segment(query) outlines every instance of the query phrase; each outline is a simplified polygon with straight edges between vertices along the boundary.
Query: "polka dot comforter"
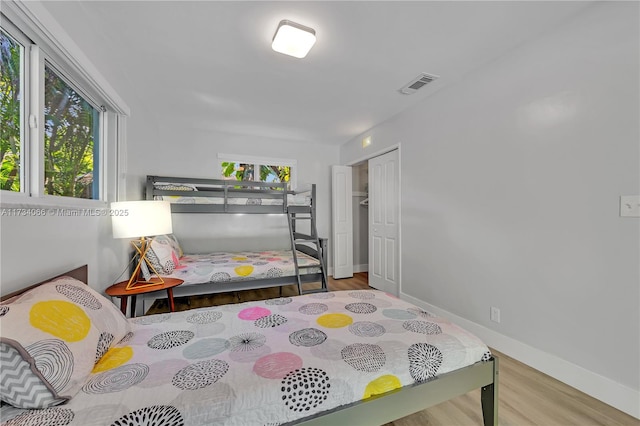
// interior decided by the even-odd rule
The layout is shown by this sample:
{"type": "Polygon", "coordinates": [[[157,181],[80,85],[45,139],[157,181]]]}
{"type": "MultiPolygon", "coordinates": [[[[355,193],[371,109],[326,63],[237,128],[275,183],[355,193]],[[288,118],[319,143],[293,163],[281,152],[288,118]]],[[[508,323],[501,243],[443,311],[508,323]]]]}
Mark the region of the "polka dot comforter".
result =
{"type": "MultiPolygon", "coordinates": [[[[215,282],[222,282],[282,277],[295,275],[295,267],[292,250],[266,250],[268,251],[220,252],[205,254],[188,254],[181,257],[179,263],[168,277],[182,279],[185,285],[215,282]]],[[[298,266],[318,265],[319,263],[317,259],[297,250],[298,266]]],[[[320,268],[302,268],[299,273],[317,273],[320,268]]]]}
{"type": "Polygon", "coordinates": [[[148,316],[132,319],[133,331],[97,363],[92,374],[80,391],[66,404],[43,410],[26,410],[5,424],[43,425],[275,425],[296,420],[346,404],[374,396],[488,359],[490,350],[479,339],[447,321],[406,302],[376,290],[360,290],[322,293],[148,316]]]}

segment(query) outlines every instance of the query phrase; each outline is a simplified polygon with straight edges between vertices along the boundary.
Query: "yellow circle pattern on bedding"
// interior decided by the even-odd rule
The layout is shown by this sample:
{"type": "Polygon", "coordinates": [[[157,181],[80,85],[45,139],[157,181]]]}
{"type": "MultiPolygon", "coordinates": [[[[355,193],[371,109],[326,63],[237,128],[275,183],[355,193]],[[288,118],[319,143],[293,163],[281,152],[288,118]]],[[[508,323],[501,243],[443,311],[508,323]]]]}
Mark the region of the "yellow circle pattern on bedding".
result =
{"type": "Polygon", "coordinates": [[[124,347],[114,347],[108,350],[105,354],[95,366],[92,373],[96,373],[112,369],[120,366],[124,364],[128,361],[133,357],[133,349],[129,346],[124,347]]]}
{"type": "Polygon", "coordinates": [[[91,320],[83,310],[75,304],[66,301],[58,300],[52,300],[35,303],[32,307],[29,315],[30,322],[32,326],[61,339],[70,342],[76,342],[85,338],[89,332],[91,325],[91,320]]]}
{"type": "Polygon", "coordinates": [[[253,272],[254,268],[253,266],[247,265],[242,265],[244,266],[239,266],[234,269],[237,275],[242,276],[248,276],[253,272]]]}
{"type": "Polygon", "coordinates": [[[323,315],[317,318],[317,323],[323,327],[332,328],[339,328],[348,326],[353,323],[353,319],[349,315],[338,313],[332,313],[323,315]]]}
{"type": "Polygon", "coordinates": [[[364,396],[363,394],[363,399],[365,399],[375,395],[383,394],[383,393],[402,387],[400,380],[396,376],[392,375],[384,375],[377,378],[372,381],[366,386],[364,396]]]}

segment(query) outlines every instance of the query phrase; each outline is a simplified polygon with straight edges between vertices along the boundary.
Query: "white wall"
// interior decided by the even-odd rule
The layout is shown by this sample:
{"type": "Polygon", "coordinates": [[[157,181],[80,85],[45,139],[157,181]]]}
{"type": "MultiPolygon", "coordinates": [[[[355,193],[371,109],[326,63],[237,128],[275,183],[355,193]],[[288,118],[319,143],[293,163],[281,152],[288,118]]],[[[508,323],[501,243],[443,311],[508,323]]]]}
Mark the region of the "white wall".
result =
{"type": "Polygon", "coordinates": [[[102,290],[114,283],[125,268],[126,262],[124,254],[127,250],[126,244],[119,240],[114,240],[111,234],[111,223],[109,218],[101,217],[71,217],[67,216],[57,217],[21,217],[11,216],[2,218],[0,222],[0,255],[1,267],[0,271],[1,293],[6,294],[51,277],[56,274],[65,272],[85,264],[89,265],[89,285],[97,290],[102,290]]]}
{"type": "MultiPolygon", "coordinates": [[[[487,330],[486,336],[502,335],[502,342],[522,343],[547,360],[564,360],[586,376],[568,378],[588,392],[639,417],[638,403],[640,346],[639,287],[640,219],[619,217],[619,195],[640,194],[639,103],[639,3],[608,3],[594,4],[565,25],[483,67],[454,86],[438,92],[418,106],[371,130],[373,144],[363,151],[358,136],[341,148],[341,162],[345,164],[390,145],[401,144],[402,250],[402,293],[407,297],[426,302],[487,330]],[[501,308],[501,324],[489,321],[490,306],[501,308]],[[596,384],[611,381],[617,393],[607,396],[596,384]]],[[[497,349],[508,352],[512,346],[493,339],[497,349]]],[[[526,360],[542,367],[533,357],[526,360]]]]}

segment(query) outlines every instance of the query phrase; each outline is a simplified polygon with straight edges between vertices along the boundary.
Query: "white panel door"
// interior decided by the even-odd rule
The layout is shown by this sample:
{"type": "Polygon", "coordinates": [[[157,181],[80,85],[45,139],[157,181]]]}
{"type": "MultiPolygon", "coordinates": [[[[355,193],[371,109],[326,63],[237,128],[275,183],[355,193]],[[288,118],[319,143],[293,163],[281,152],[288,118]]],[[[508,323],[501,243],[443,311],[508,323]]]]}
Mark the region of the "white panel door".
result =
{"type": "Polygon", "coordinates": [[[399,292],[399,199],[399,178],[398,149],[369,160],[369,286],[397,296],[399,292]]]}
{"type": "Polygon", "coordinates": [[[348,166],[332,166],[332,219],[333,253],[333,277],[337,279],[341,278],[353,277],[353,229],[352,206],[352,168],[348,166]]]}

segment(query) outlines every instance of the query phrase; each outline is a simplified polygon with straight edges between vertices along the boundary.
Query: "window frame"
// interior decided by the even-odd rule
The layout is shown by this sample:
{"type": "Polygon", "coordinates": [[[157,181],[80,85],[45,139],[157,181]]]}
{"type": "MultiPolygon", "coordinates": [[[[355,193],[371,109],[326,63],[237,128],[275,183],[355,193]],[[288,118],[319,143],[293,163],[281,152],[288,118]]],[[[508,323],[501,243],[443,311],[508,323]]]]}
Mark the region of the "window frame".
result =
{"type": "Polygon", "coordinates": [[[103,208],[123,192],[126,181],[124,175],[124,150],[126,142],[126,118],[130,112],[129,108],[63,29],[40,3],[15,1],[7,3],[1,14],[1,28],[24,47],[24,59],[29,62],[23,73],[26,83],[23,100],[25,114],[21,124],[21,164],[21,191],[0,190],[0,206],[23,207],[56,207],[103,208]],[[44,179],[44,82],[45,64],[60,78],[87,101],[99,114],[99,128],[95,131],[99,134],[98,159],[94,161],[94,179],[98,179],[97,188],[99,193],[97,199],[89,199],[45,194],[44,179]],[[37,126],[34,130],[31,126],[34,121],[37,126]]]}
{"type": "MultiPolygon", "coordinates": [[[[254,182],[261,182],[255,178],[259,178],[259,165],[265,165],[286,166],[290,167],[289,190],[295,190],[297,186],[297,160],[293,159],[289,159],[266,157],[235,154],[227,154],[219,153],[217,157],[217,165],[219,173],[222,167],[222,162],[230,162],[250,164],[254,164],[254,170],[258,171],[258,173],[254,173],[254,182]]],[[[220,178],[223,179],[225,178],[220,174],[220,178]]]]}
{"type": "MultiPolygon", "coordinates": [[[[99,197],[90,199],[46,194],[44,186],[44,155],[39,155],[38,158],[41,172],[37,186],[42,198],[70,198],[76,200],[99,201],[106,202],[105,196],[106,190],[103,183],[106,178],[104,173],[105,165],[103,162],[105,155],[104,142],[107,136],[104,123],[106,107],[98,103],[80,87],[58,66],[54,63],[52,59],[44,55],[39,65],[43,86],[44,88],[44,81],[45,67],[47,67],[60,79],[83,98],[87,103],[97,111],[99,120],[97,132],[99,134],[97,151],[98,155],[97,162],[94,157],[94,180],[96,177],[95,169],[97,169],[98,185],[97,183],[99,197]]],[[[39,128],[41,134],[37,143],[41,144],[40,152],[44,154],[44,129],[45,125],[44,108],[44,93],[41,100],[41,116],[39,120],[39,128]]]]}
{"type": "Polygon", "coordinates": [[[23,194],[27,192],[30,186],[29,174],[25,172],[29,169],[28,161],[30,157],[29,150],[30,143],[27,143],[30,134],[29,130],[29,117],[31,112],[30,103],[31,83],[30,85],[31,76],[29,71],[31,67],[31,62],[30,47],[32,43],[30,39],[19,29],[8,20],[3,20],[1,28],[6,34],[18,43],[21,47],[20,74],[21,89],[20,112],[20,154],[19,169],[20,191],[14,191],[0,190],[0,194],[10,193],[13,194],[23,194]]]}

